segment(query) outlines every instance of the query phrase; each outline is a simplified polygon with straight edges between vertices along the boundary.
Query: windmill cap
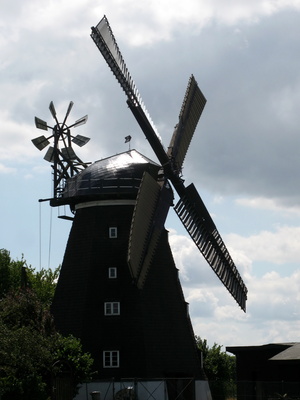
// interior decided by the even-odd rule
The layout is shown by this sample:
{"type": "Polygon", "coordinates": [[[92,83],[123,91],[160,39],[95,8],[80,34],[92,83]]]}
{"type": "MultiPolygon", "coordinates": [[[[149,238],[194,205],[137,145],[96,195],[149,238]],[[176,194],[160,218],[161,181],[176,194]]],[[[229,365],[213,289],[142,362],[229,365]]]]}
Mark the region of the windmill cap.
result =
{"type": "Polygon", "coordinates": [[[135,198],[137,194],[143,174],[146,171],[156,178],[161,167],[151,160],[135,150],[131,150],[95,162],[73,177],[68,179],[64,190],[62,194],[61,204],[77,204],[78,202],[111,197],[114,198],[135,198]]]}

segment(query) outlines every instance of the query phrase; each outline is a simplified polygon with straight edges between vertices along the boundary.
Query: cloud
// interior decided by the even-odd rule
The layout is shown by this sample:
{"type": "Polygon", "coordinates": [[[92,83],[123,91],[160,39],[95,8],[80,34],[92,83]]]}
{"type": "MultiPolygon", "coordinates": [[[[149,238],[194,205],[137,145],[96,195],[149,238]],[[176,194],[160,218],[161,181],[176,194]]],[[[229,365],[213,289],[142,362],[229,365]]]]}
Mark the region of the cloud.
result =
{"type": "Polygon", "coordinates": [[[286,215],[296,216],[300,215],[300,206],[294,205],[293,204],[290,208],[287,201],[282,204],[282,199],[257,197],[259,198],[239,198],[235,200],[236,204],[244,207],[248,207],[260,210],[265,210],[277,212],[286,215]]]}
{"type": "Polygon", "coordinates": [[[231,254],[239,268],[248,289],[247,314],[243,313],[218,279],[210,274],[210,268],[197,257],[198,251],[190,239],[178,237],[174,230],[170,230],[170,241],[176,264],[180,271],[180,275],[186,300],[190,303],[190,311],[195,333],[203,338],[209,338],[210,346],[214,343],[229,345],[238,345],[261,344],[278,341],[297,340],[297,330],[300,324],[300,315],[299,311],[300,301],[299,289],[300,279],[300,269],[278,272],[270,270],[266,273],[260,274],[252,267],[258,261],[271,263],[269,265],[280,263],[297,262],[298,258],[299,228],[283,227],[274,232],[262,232],[254,237],[244,238],[238,238],[233,235],[226,235],[226,242],[231,246],[231,254]],[[296,239],[291,241],[291,237],[296,239]]]}
{"type": "Polygon", "coordinates": [[[259,261],[270,262],[276,264],[292,263],[297,264],[300,256],[299,239],[300,241],[300,227],[284,226],[278,227],[272,232],[270,231],[262,231],[255,235],[252,235],[248,237],[243,237],[236,234],[230,234],[226,236],[227,243],[238,252],[246,255],[251,258],[252,262],[259,261]]]}
{"type": "Polygon", "coordinates": [[[252,279],[250,286],[252,290],[249,295],[249,306],[251,309],[251,313],[256,319],[260,319],[266,321],[270,320],[287,321],[292,321],[300,319],[299,306],[300,298],[299,293],[300,273],[300,269],[295,271],[290,276],[282,276],[276,272],[269,272],[267,273],[259,279],[252,279]]]}
{"type": "Polygon", "coordinates": [[[7,167],[4,165],[0,163],[0,174],[7,174],[16,173],[16,169],[14,168],[7,167]]]}
{"type": "Polygon", "coordinates": [[[190,312],[195,333],[203,338],[208,338],[211,346],[214,342],[224,345],[241,345],[262,344],[275,342],[294,341],[299,337],[297,330],[300,326],[300,316],[299,312],[300,298],[298,293],[300,272],[296,272],[287,277],[283,277],[273,272],[267,274],[260,279],[254,277],[247,281],[249,292],[246,314],[239,310],[227,294],[223,288],[192,289],[185,288],[185,295],[190,304],[190,312]]]}
{"type": "Polygon", "coordinates": [[[260,1],[242,2],[238,0],[231,0],[229,4],[218,0],[209,2],[205,1],[191,0],[176,4],[176,7],[170,6],[170,0],[163,0],[159,1],[155,0],[148,1],[146,6],[133,0],[127,1],[125,4],[123,0],[111,1],[108,7],[96,6],[94,9],[94,15],[106,14],[112,21],[119,36],[126,39],[131,46],[139,46],[152,45],[157,42],[162,41],[171,41],[178,33],[178,31],[187,32],[192,36],[198,34],[204,28],[213,24],[231,26],[244,23],[256,24],[263,18],[269,17],[286,9],[299,10],[300,8],[298,1],[287,0],[275,2],[271,0],[260,1]]]}

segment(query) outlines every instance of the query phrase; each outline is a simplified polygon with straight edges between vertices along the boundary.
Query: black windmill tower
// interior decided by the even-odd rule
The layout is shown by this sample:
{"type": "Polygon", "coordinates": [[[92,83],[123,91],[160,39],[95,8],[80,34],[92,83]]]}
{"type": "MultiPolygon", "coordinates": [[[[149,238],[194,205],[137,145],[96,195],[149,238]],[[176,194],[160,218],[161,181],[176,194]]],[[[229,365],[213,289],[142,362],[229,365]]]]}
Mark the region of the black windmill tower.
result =
{"type": "MultiPolygon", "coordinates": [[[[58,151],[57,159],[68,155],[62,166],[57,160],[61,173],[54,172],[54,181],[63,181],[63,186],[55,190],[51,205],[69,204],[75,214],[52,307],[57,327],[64,334],[71,333],[81,339],[85,349],[91,352],[101,379],[141,378],[145,379],[179,377],[192,377],[198,381],[203,378],[192,327],[168,240],[168,233],[164,226],[169,209],[173,204],[173,188],[178,193],[179,200],[174,209],[201,253],[243,310],[246,302],[247,289],[211,217],[193,184],[185,187],[181,175],[183,161],[206,101],[192,75],[189,81],[176,127],[167,151],[163,147],[124,62],[107,19],[104,17],[97,26],[92,28],[91,36],[126,94],[128,105],[150,144],[159,162],[155,163],[135,150],[131,150],[87,165],[81,162],[72,150],[70,140],[63,150],[51,149],[51,160],[58,151]],[[68,167],[74,174],[68,174],[68,167]]],[[[76,144],[86,143],[87,138],[79,137],[76,144]]],[[[43,129],[48,125],[42,121],[36,126],[43,129]]],[[[57,122],[58,131],[65,126],[65,122],[61,125],[57,122]]],[[[43,137],[38,139],[38,143],[45,143],[43,137]]]]}

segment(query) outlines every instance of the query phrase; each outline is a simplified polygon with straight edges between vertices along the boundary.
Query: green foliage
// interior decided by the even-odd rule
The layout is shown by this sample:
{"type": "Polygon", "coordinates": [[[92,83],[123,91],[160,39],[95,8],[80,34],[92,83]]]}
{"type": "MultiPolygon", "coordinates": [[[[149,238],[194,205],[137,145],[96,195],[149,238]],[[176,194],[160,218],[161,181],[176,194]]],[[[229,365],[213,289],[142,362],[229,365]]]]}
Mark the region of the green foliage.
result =
{"type": "Polygon", "coordinates": [[[55,332],[53,320],[48,306],[43,304],[36,294],[30,289],[19,289],[9,293],[0,301],[0,320],[10,329],[14,330],[25,326],[33,329],[43,335],[50,335],[55,332]]]}
{"type": "Polygon", "coordinates": [[[47,386],[45,379],[49,373],[49,366],[51,363],[52,356],[48,338],[43,336],[31,327],[27,326],[11,329],[3,324],[2,320],[0,323],[0,357],[1,361],[0,366],[0,389],[3,394],[3,399],[9,398],[34,399],[48,399],[48,393],[47,386]]]}
{"type": "Polygon", "coordinates": [[[53,357],[57,360],[62,361],[67,363],[73,372],[73,379],[77,384],[87,380],[91,380],[93,360],[89,353],[83,353],[81,344],[80,340],[76,338],[71,335],[67,337],[63,337],[62,335],[56,335],[56,339],[54,352],[53,357]]]}
{"type": "Polygon", "coordinates": [[[39,271],[35,271],[31,266],[27,266],[26,262],[22,255],[22,259],[16,261],[12,260],[8,251],[4,249],[0,249],[0,298],[10,292],[21,288],[28,287],[32,289],[44,304],[50,304],[53,298],[56,285],[60,271],[60,266],[53,270],[51,268],[47,269],[42,269],[39,271]]]}
{"type": "Polygon", "coordinates": [[[206,338],[202,340],[199,336],[196,336],[196,342],[197,346],[202,353],[203,359],[203,365],[205,373],[210,384],[213,399],[224,399],[235,392],[235,377],[236,365],[235,356],[228,355],[226,352],[222,351],[222,346],[215,343],[211,348],[208,346],[206,338]]]}
{"type": "Polygon", "coordinates": [[[22,268],[24,265],[24,260],[19,261],[15,261],[11,260],[9,251],[2,249],[0,251],[0,297],[1,297],[11,290],[22,287],[22,268]]]}
{"type": "Polygon", "coordinates": [[[2,249],[0,253],[0,396],[2,400],[17,398],[21,400],[48,400],[51,394],[52,386],[51,379],[61,373],[64,366],[67,364],[72,377],[74,395],[79,382],[89,379],[93,361],[88,353],[83,353],[80,340],[71,336],[65,337],[56,332],[50,310],[50,305],[53,297],[59,270],[43,270],[37,273],[30,267],[26,267],[26,263],[23,259],[19,261],[11,261],[9,252],[2,249]]]}
{"type": "Polygon", "coordinates": [[[203,363],[205,372],[209,380],[235,380],[235,356],[228,355],[226,352],[222,351],[222,346],[215,343],[210,349],[205,338],[203,341],[200,337],[196,336],[196,340],[197,346],[201,351],[203,356],[203,363]]]}
{"type": "Polygon", "coordinates": [[[50,269],[42,269],[36,272],[34,269],[27,267],[28,285],[37,295],[41,301],[45,304],[51,304],[54,294],[56,286],[60,271],[60,266],[54,270],[50,269]]]}

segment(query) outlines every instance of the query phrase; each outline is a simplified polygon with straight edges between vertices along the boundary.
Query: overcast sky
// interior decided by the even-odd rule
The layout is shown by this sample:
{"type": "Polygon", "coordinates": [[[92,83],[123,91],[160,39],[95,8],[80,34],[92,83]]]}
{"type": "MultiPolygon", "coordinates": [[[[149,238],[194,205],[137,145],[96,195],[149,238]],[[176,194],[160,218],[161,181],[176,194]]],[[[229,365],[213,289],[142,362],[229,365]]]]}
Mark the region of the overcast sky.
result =
{"type": "Polygon", "coordinates": [[[275,342],[300,341],[300,190],[299,183],[300,161],[300,0],[230,0],[187,0],[176,4],[169,0],[136,1],[52,0],[0,0],[0,114],[1,128],[0,156],[1,214],[0,247],[9,250],[13,258],[24,258],[35,268],[54,268],[61,263],[71,223],[57,218],[69,210],[50,208],[49,204],[37,200],[52,197],[51,166],[43,159],[44,152],[40,152],[31,144],[31,139],[44,133],[35,128],[34,115],[52,123],[48,105],[53,99],[59,116],[63,117],[70,100],[75,102],[69,121],[73,122],[86,114],[90,115],[87,124],[73,132],[88,136],[92,139],[84,148],[74,149],[83,161],[93,161],[127,150],[123,137],[132,135],[131,146],[156,161],[155,157],[126,104],[125,96],[90,37],[90,29],[106,14],[129,70],[166,147],[176,123],[189,76],[193,73],[207,101],[184,165],[183,173],[186,184],[194,183],[207,206],[249,290],[246,314],[240,309],[215,276],[185,232],[172,209],[166,225],[190,310],[195,333],[213,343],[225,346],[262,344],[275,342]]]}

